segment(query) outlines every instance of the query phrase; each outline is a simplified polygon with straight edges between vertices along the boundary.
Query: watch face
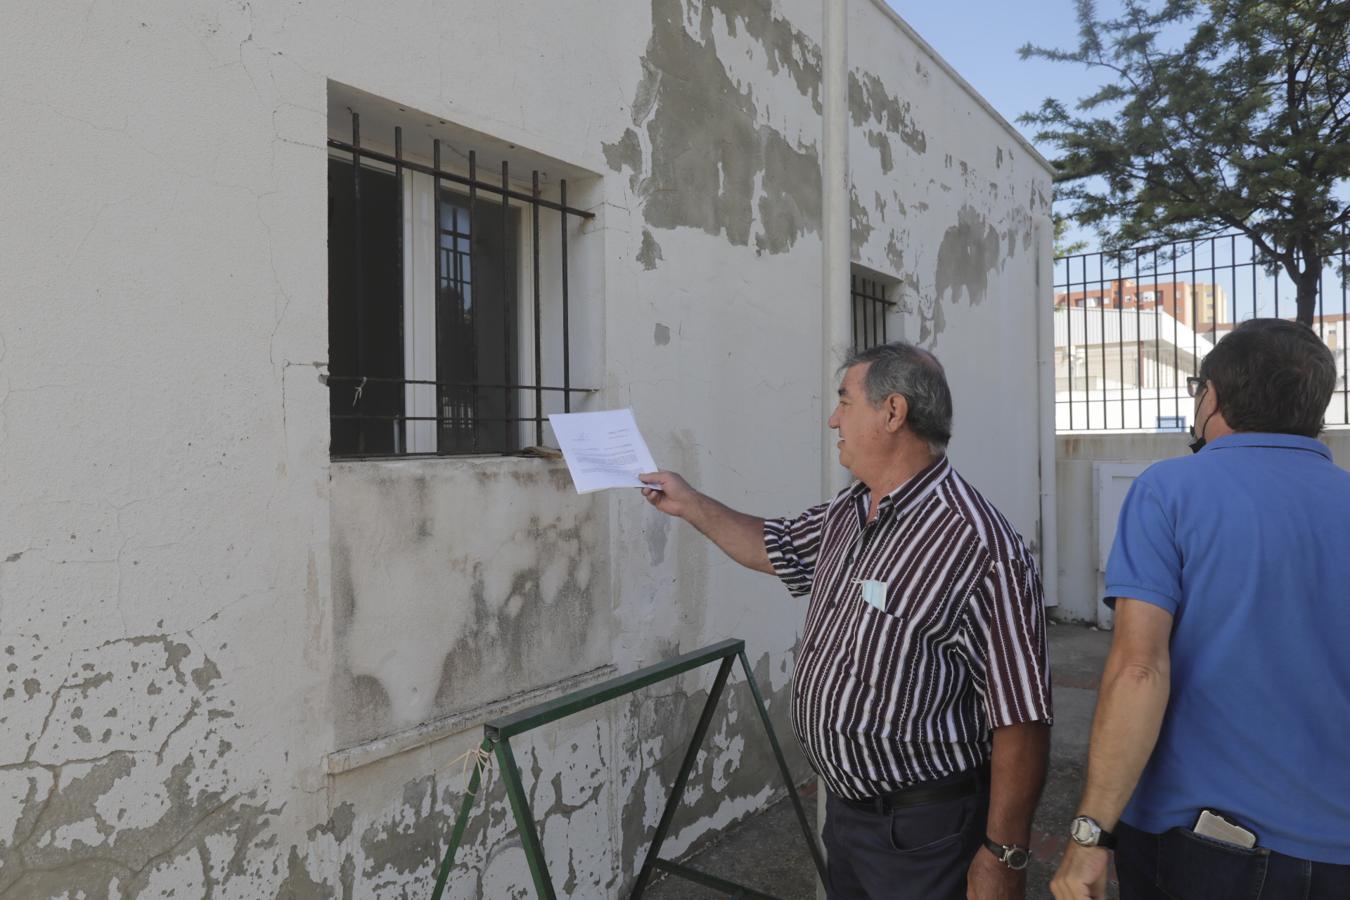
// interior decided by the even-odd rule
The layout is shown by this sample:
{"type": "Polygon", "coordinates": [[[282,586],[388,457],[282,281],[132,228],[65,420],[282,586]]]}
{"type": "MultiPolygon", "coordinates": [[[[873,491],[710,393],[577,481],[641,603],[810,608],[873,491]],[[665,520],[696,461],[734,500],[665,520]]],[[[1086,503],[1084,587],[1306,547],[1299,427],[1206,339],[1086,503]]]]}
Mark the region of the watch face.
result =
{"type": "Polygon", "coordinates": [[[1030,859],[1030,851],[1020,848],[1012,848],[1008,850],[1006,857],[1006,863],[1012,870],[1020,870],[1024,869],[1028,866],[1030,859]]]}
{"type": "Polygon", "coordinates": [[[1094,821],[1087,817],[1078,817],[1073,820],[1071,828],[1071,836],[1075,842],[1085,846],[1095,846],[1098,841],[1101,829],[1094,821]]]}

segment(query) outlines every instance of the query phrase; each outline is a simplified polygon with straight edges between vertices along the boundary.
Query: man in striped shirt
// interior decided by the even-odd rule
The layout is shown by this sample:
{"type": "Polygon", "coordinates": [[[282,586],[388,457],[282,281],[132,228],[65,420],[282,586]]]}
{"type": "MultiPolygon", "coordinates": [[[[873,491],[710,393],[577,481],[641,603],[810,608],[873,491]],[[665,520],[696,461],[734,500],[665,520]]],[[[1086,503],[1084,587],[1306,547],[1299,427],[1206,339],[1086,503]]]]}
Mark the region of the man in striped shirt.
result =
{"type": "Polygon", "coordinates": [[[667,471],[642,476],[647,500],[664,512],[687,520],[742,565],[779,576],[794,595],[811,597],[794,672],[792,717],[795,732],[827,792],[826,842],[830,900],[1023,898],[1031,821],[1046,771],[1051,704],[1040,577],[1030,552],[1007,520],[958,474],[945,457],[953,411],[943,368],[930,353],[899,342],[855,353],[848,361],[829,426],[839,431],[840,461],[858,480],[831,500],[792,518],[762,519],[732,510],[667,471]]]}

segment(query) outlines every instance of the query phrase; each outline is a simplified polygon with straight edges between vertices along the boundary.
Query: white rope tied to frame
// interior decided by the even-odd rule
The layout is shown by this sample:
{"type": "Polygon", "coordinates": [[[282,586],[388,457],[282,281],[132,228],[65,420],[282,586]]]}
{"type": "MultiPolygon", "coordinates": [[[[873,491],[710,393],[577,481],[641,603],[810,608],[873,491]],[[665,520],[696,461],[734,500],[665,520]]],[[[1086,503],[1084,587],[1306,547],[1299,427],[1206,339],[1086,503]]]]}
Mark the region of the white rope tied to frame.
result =
{"type": "Polygon", "coordinates": [[[476,772],[486,773],[480,785],[480,791],[486,791],[493,768],[492,752],[484,750],[481,745],[472,747],[464,753],[450,760],[440,767],[441,772],[457,764],[461,764],[461,775],[464,780],[463,791],[467,793],[471,777],[470,772],[470,763],[476,772]]]}

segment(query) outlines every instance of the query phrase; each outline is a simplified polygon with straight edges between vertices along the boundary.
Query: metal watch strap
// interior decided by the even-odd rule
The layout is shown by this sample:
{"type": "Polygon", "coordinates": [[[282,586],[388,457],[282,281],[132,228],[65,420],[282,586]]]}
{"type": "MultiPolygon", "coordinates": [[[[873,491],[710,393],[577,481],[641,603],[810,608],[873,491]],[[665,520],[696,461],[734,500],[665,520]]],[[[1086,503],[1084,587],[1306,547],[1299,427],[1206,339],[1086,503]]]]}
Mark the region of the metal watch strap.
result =
{"type": "Polygon", "coordinates": [[[984,845],[995,857],[998,861],[1012,870],[1019,871],[1026,869],[1029,864],[1031,856],[1030,850],[1017,845],[1002,845],[985,836],[984,845]]]}

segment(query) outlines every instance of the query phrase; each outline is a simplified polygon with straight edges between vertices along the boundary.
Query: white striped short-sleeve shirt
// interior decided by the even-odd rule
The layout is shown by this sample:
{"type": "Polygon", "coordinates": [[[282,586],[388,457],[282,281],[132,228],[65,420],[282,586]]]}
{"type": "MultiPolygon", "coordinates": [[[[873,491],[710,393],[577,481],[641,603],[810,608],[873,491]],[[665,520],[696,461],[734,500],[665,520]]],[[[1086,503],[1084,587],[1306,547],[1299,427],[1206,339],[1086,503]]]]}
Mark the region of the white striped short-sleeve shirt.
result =
{"type": "Polygon", "coordinates": [[[869,489],[859,483],[797,517],[766,520],[765,545],[776,572],[794,595],[810,595],[807,620],[794,670],[793,725],[810,761],[832,792],[849,799],[863,799],[975,768],[990,759],[992,728],[1052,718],[1041,579],[1033,557],[1009,522],[942,458],[880,500],[877,519],[867,524],[869,489]]]}

